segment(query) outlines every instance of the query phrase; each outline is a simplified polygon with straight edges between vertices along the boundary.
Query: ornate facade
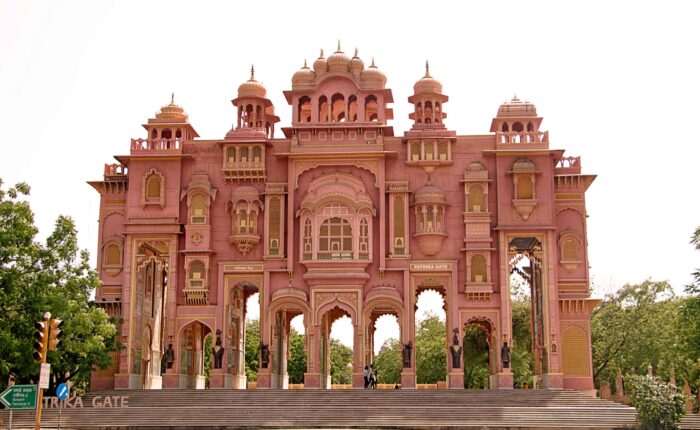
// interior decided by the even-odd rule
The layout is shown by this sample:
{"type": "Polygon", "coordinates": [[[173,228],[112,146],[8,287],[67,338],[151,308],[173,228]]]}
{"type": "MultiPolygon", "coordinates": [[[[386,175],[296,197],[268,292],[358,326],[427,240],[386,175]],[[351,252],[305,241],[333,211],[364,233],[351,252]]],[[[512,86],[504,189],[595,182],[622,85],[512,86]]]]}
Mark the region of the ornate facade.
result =
{"type": "MultiPolygon", "coordinates": [[[[354,329],[353,386],[363,386],[362,369],[371,362],[375,320],[386,313],[397,317],[402,345],[414,341],[416,298],[423,290],[435,290],[444,297],[446,317],[445,353],[448,357],[448,388],[463,388],[463,369],[450,365],[451,336],[475,325],[487,334],[492,388],[512,388],[512,374],[502,361],[502,343],[512,344],[511,273],[518,270],[531,286],[533,345],[538,385],[547,388],[593,389],[589,317],[596,300],[590,299],[586,234],[585,192],[595,177],[581,173],[580,157],[564,157],[564,150],[552,149],[534,105],[514,98],[499,107],[488,134],[460,136],[445,125],[447,96],[427,68],[407,101],[413,105],[411,129],[397,137],[391,125],[393,97],[381,69],[339,50],[297,71],[284,95],[292,110],[292,124],[281,128],[285,137],[273,137],[278,118],[263,86],[254,76],[240,86],[234,100],[234,127],[220,139],[200,139],[182,108],[171,101],[144,125],[146,137],[131,140],[130,155],[116,156],[118,163],[105,166],[104,179],[89,183],[101,194],[98,265],[102,285],[95,300],[123,320],[119,339],[124,346],[112,368],[94,373],[92,387],[139,388],[203,387],[204,355],[213,353],[215,365],[210,378],[211,387],[245,388],[244,351],[246,299],[257,291],[260,298],[261,344],[257,388],[285,388],[289,321],[303,314],[307,360],[304,388],[324,388],[330,385],[329,337],[332,321],[345,314],[351,318],[354,329]],[[211,334],[215,350],[204,351],[204,339],[211,334]]],[[[409,389],[416,384],[414,347],[406,353],[401,385],[409,389]]]]}

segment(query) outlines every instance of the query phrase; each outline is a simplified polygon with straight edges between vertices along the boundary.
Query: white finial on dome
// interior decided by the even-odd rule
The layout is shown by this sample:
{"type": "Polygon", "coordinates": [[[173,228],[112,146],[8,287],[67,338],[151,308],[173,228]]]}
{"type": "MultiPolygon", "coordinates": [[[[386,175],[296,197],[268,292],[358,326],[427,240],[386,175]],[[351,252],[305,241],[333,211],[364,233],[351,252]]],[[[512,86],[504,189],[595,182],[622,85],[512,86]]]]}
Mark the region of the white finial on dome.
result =
{"type": "Polygon", "coordinates": [[[431,78],[431,76],[429,72],[429,63],[427,59],[425,65],[426,70],[424,78],[431,78]]]}
{"type": "Polygon", "coordinates": [[[378,67],[375,64],[375,60],[373,56],[372,58],[372,61],[370,67],[374,68],[378,67]]]}
{"type": "Polygon", "coordinates": [[[358,53],[358,48],[355,48],[354,56],[355,58],[359,58],[358,53]]]}
{"type": "Polygon", "coordinates": [[[322,48],[320,50],[320,54],[319,59],[323,59],[324,57],[324,52],[322,48]]]}
{"type": "Polygon", "coordinates": [[[171,104],[174,104],[174,92],[172,92],[171,95],[171,104]]]}
{"type": "Polygon", "coordinates": [[[341,43],[339,38],[338,40],[337,47],[337,51],[335,52],[343,52],[341,48],[341,43]]]}
{"type": "Polygon", "coordinates": [[[254,81],[255,80],[254,77],[254,65],[251,65],[251,72],[250,81],[254,81]]]}

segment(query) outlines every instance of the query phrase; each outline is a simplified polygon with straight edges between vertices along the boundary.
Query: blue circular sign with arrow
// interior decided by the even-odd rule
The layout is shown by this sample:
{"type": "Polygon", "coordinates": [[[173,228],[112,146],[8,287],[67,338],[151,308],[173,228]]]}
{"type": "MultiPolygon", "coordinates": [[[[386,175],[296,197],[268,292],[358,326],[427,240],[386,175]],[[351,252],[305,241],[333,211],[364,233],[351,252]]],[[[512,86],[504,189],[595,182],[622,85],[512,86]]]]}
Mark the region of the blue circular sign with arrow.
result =
{"type": "Polygon", "coordinates": [[[56,391],[56,396],[57,396],[59,400],[64,400],[68,397],[69,393],[69,388],[67,384],[66,383],[62,383],[57,386],[56,391]]]}

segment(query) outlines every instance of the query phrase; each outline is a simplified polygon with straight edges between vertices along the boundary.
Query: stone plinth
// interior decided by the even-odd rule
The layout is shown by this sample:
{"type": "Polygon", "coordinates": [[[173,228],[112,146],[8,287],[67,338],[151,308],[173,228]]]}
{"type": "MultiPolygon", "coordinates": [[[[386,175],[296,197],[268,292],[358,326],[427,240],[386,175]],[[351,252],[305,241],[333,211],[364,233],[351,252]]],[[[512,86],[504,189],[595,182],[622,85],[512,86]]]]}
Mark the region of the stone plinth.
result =
{"type": "Polygon", "coordinates": [[[401,389],[416,389],[416,378],[415,371],[411,370],[401,371],[401,389]]]}

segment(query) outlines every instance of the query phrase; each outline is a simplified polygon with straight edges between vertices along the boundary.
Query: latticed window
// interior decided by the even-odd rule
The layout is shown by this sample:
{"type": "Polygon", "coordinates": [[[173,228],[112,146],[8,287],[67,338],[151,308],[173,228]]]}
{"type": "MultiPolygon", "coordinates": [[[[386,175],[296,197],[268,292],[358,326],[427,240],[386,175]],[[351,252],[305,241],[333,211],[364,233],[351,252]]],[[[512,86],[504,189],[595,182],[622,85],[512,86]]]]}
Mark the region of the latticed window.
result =
{"type": "Polygon", "coordinates": [[[393,227],[394,235],[394,254],[401,255],[405,253],[405,228],[404,219],[405,205],[403,196],[396,196],[394,202],[394,215],[393,219],[394,223],[393,227]]]}
{"type": "Polygon", "coordinates": [[[104,257],[104,261],[103,265],[107,267],[113,267],[121,265],[121,252],[119,247],[117,244],[111,243],[105,248],[104,257]]]}
{"type": "Polygon", "coordinates": [[[348,221],[339,217],[333,217],[323,222],[320,229],[318,259],[352,259],[353,255],[352,239],[352,228],[348,221]]]}
{"type": "Polygon", "coordinates": [[[189,288],[203,288],[205,285],[205,266],[203,262],[199,261],[194,261],[190,264],[189,277],[189,288]]]}
{"type": "Polygon", "coordinates": [[[443,141],[442,141],[438,143],[438,156],[439,160],[443,161],[447,161],[449,158],[448,146],[447,142],[443,141]]]}
{"type": "Polygon", "coordinates": [[[562,372],[567,376],[590,376],[591,371],[589,357],[591,356],[588,344],[588,335],[584,330],[578,327],[573,326],[565,329],[562,334],[562,372]]]}
{"type": "Polygon", "coordinates": [[[255,146],[253,149],[253,161],[257,163],[261,161],[262,155],[262,151],[260,146],[255,146]]]}
{"type": "Polygon", "coordinates": [[[279,255],[280,249],[280,222],[281,202],[279,197],[271,197],[269,205],[269,255],[279,255]]]}
{"type": "Polygon", "coordinates": [[[418,161],[420,160],[421,152],[421,146],[419,142],[415,142],[411,143],[411,161],[418,161]]]}
{"type": "Polygon", "coordinates": [[[484,192],[482,186],[478,185],[474,185],[469,188],[468,207],[468,212],[482,212],[486,211],[485,197],[484,192]]]}
{"type": "Polygon", "coordinates": [[[160,176],[155,174],[151,174],[148,178],[146,182],[146,201],[151,202],[159,202],[161,198],[161,182],[162,180],[160,176]]]}
{"type": "Polygon", "coordinates": [[[471,282],[487,282],[487,264],[486,259],[482,254],[472,255],[471,262],[471,282]]]}
{"type": "Polygon", "coordinates": [[[528,174],[520,174],[517,178],[516,199],[532,199],[534,195],[533,188],[532,175],[528,174]]]}
{"type": "Polygon", "coordinates": [[[304,226],[303,248],[304,246],[303,259],[308,260],[312,259],[312,224],[310,219],[306,219],[304,226]]]}
{"type": "Polygon", "coordinates": [[[196,194],[191,198],[190,211],[190,224],[206,224],[206,197],[202,194],[196,194]]]}
{"type": "Polygon", "coordinates": [[[242,147],[240,151],[241,158],[240,161],[244,163],[249,161],[249,151],[248,147],[242,147]]]}
{"type": "Polygon", "coordinates": [[[362,219],[360,223],[359,250],[359,259],[369,259],[369,232],[368,223],[366,219],[362,219]]]}

